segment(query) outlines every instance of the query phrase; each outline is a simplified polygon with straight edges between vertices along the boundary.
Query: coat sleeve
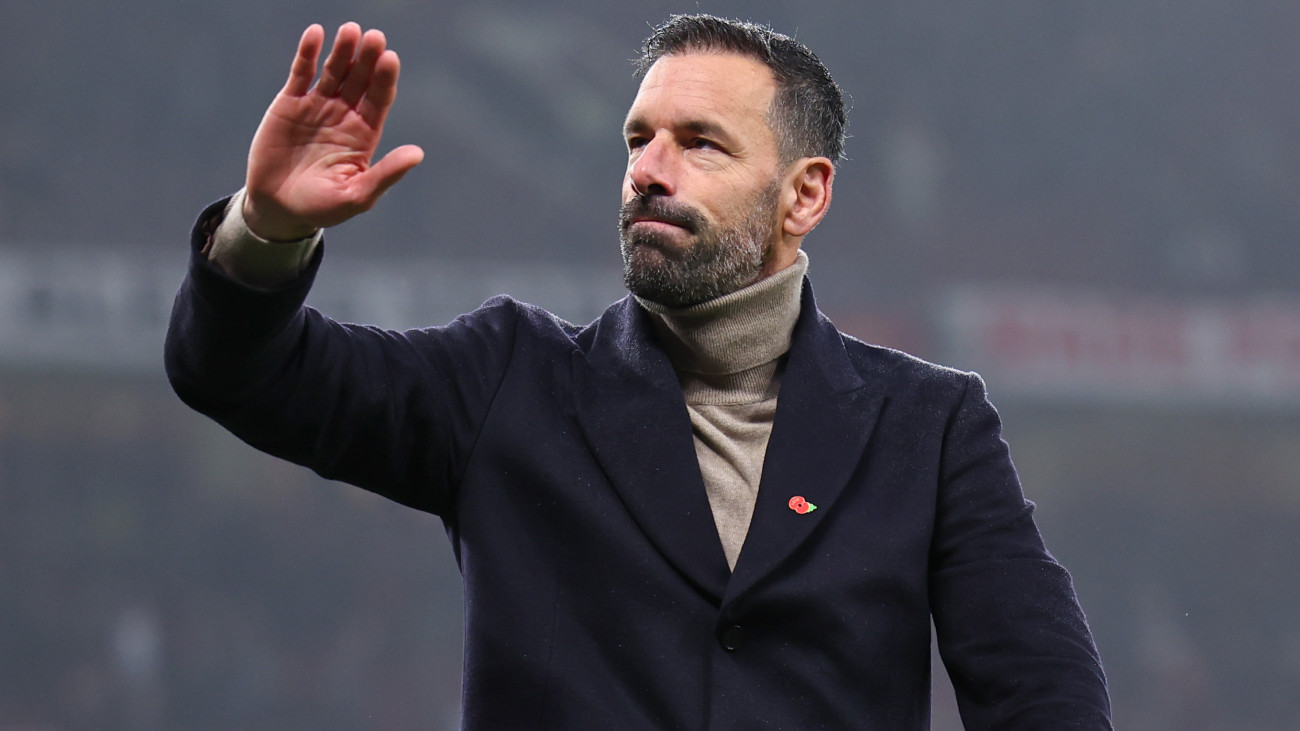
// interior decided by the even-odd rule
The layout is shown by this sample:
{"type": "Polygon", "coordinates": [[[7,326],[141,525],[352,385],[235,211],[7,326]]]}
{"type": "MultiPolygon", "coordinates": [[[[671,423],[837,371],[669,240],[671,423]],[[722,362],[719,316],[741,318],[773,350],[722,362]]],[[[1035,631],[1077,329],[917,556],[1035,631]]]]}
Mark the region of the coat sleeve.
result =
{"type": "Polygon", "coordinates": [[[222,200],[206,209],[193,230],[188,274],[176,295],[163,354],[169,381],[182,400],[260,450],[309,467],[324,477],[350,482],[416,508],[442,515],[449,507],[466,460],[510,361],[519,308],[502,297],[444,327],[398,332],[338,323],[303,305],[323,254],[321,246],[301,277],[272,291],[255,290],[232,281],[209,263],[202,250],[226,203],[222,200]]]}
{"type": "Polygon", "coordinates": [[[930,583],[932,610],[940,652],[952,682],[966,729],[1111,729],[1106,683],[1100,661],[1067,571],[1046,551],[1032,517],[1033,505],[1025,499],[1001,433],[1000,419],[986,397],[983,381],[970,373],[963,396],[945,431],[930,583]]]}

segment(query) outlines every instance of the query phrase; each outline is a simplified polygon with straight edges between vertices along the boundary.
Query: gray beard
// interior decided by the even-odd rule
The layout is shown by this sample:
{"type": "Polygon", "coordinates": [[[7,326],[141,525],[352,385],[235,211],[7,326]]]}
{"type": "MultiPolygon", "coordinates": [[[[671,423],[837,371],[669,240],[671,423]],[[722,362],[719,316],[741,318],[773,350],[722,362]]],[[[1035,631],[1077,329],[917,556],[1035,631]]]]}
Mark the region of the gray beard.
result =
{"type": "Polygon", "coordinates": [[[773,231],[778,188],[775,182],[757,195],[748,215],[731,228],[713,228],[692,207],[671,205],[662,199],[644,202],[640,197],[624,204],[620,212],[620,245],[624,266],[624,284],[634,295],[670,308],[688,307],[734,292],[756,281],[773,247],[773,231]],[[628,231],[628,223],[639,207],[669,211],[694,234],[694,242],[684,250],[654,231],[628,231]]]}

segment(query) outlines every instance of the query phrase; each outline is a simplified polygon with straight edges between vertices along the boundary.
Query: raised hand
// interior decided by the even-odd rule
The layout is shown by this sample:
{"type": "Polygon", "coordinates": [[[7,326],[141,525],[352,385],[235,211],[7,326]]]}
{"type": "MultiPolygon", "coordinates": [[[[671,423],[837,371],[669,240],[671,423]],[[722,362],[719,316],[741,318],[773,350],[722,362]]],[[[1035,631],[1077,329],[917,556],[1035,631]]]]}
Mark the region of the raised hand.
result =
{"type": "Polygon", "coordinates": [[[376,162],[371,162],[382,135],[384,122],[395,98],[400,65],[397,54],[387,48],[384,33],[373,29],[363,34],[356,23],[341,26],[316,83],[312,85],[324,39],[323,27],[314,24],[303,33],[287,82],[269,107],[256,133],[250,149],[243,214],[252,232],[269,240],[291,240],[311,235],[315,230],[338,224],[373,207],[381,195],[423,159],[424,152],[415,144],[398,147],[376,162]]]}

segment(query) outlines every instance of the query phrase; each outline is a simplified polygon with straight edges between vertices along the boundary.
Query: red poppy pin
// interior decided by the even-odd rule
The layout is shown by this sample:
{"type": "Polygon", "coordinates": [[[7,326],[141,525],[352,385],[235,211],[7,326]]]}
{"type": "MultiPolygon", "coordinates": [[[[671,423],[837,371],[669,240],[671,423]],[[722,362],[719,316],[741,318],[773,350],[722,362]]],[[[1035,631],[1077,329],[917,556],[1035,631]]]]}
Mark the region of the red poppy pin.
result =
{"type": "Polygon", "coordinates": [[[789,500],[788,504],[791,510],[801,515],[809,513],[817,509],[817,506],[809,502],[803,496],[794,496],[789,500]]]}

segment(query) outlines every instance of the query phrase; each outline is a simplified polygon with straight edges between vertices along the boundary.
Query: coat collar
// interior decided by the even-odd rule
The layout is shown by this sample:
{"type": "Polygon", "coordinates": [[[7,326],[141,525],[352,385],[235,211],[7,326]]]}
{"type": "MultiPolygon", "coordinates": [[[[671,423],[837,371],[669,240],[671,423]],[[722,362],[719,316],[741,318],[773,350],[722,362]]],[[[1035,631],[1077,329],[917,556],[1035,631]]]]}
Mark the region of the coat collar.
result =
{"type": "Polygon", "coordinates": [[[805,278],[800,317],[795,328],[778,397],[773,429],[765,456],[760,487],[750,528],[725,594],[727,602],[740,596],[789,559],[804,541],[835,514],[835,506],[861,460],[884,400],[883,384],[864,379],[850,359],[843,336],[817,308],[810,285],[805,278]],[[792,509],[789,501],[799,495],[818,509],[801,514],[792,509]]]}
{"type": "Polygon", "coordinates": [[[883,399],[883,392],[863,380],[850,361],[841,336],[816,307],[810,284],[804,280],[800,317],[794,329],[752,524],[734,572],[729,571],[708,501],[695,452],[689,416],[678,380],[652,329],[648,314],[629,297],[610,307],[594,325],[588,350],[575,354],[579,421],[596,457],[644,535],[697,588],[719,604],[754,585],[792,553],[828,515],[859,461],[883,399]],[[818,510],[801,515],[788,508],[789,499],[797,494],[818,506],[818,510]]]}
{"type": "Polygon", "coordinates": [[[730,574],[711,512],[694,448],[692,428],[680,385],[667,356],[654,337],[649,315],[629,296],[607,310],[595,325],[589,351],[575,353],[579,421],[593,453],[644,535],[698,590],[719,604],[730,574]]]}

